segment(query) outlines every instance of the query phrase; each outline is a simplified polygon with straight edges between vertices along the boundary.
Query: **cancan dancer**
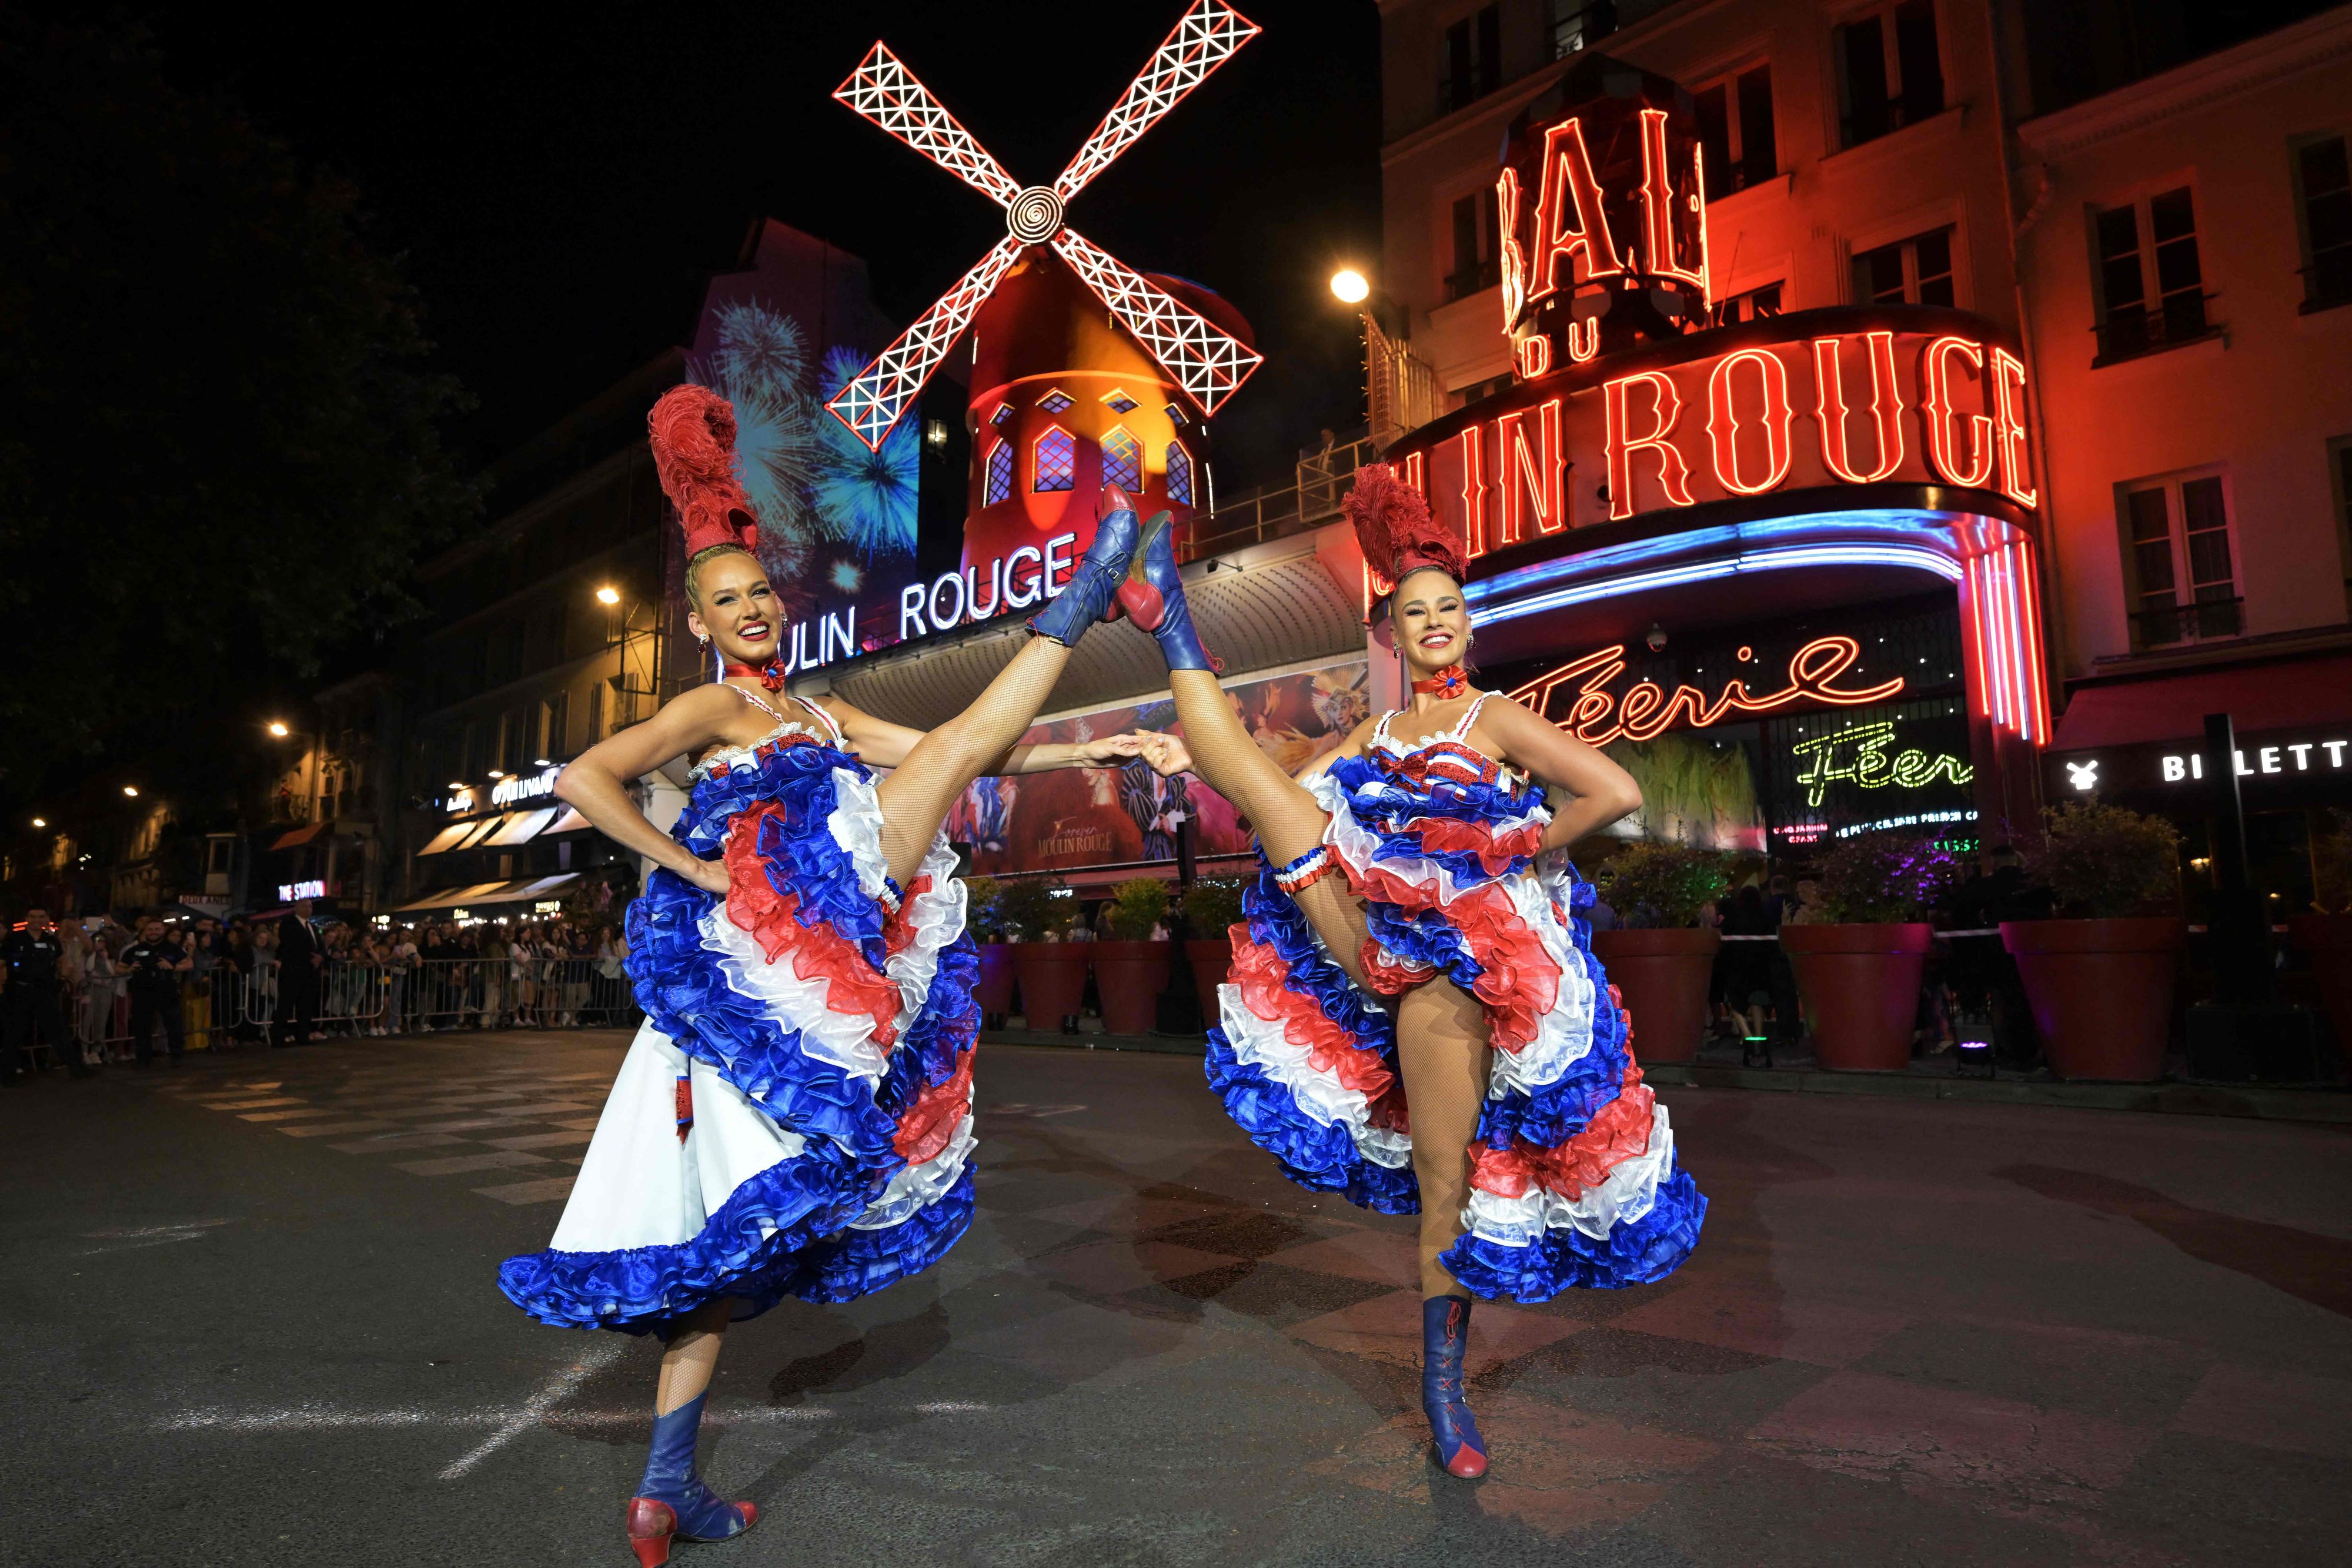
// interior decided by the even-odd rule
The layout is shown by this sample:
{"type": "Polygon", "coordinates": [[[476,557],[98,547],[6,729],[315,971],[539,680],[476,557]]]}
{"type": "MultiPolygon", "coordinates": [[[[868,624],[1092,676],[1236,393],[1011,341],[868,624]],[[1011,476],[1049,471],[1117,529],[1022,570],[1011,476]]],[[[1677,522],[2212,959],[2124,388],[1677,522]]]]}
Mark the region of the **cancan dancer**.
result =
{"type": "Polygon", "coordinates": [[[751,1527],[757,1507],[719,1498],[696,1474],[696,1435],[725,1328],[790,1296],[837,1303],[884,1287],[935,1263],[969,1227],[973,1208],[971,1082],[977,959],[943,819],[975,776],[1116,764],[1139,753],[1133,735],[1077,745],[1018,746],[1086,629],[1116,610],[1135,558],[1136,519],[1123,494],[1106,489],[1098,533],[1061,593],[1030,623],[1034,635],[967,711],[926,734],[884,722],[831,696],[811,703],[781,695],[781,605],[756,557],[757,528],[735,467],[732,407],[708,390],[682,385],[662,397],[648,420],[659,476],[686,530],[688,624],[725,673],[586,752],[562,773],[555,791],[609,837],[657,865],[628,915],[628,972],[646,1019],[621,1067],[549,1250],[507,1260],[499,1287],[522,1310],[549,1324],[658,1333],[664,1341],[651,1452],[625,1529],[641,1564],[665,1563],[674,1540],[725,1540],[751,1527]],[[695,758],[688,809],[667,833],[635,809],[625,786],[681,755],[695,758]]]}
{"type": "Polygon", "coordinates": [[[1372,568],[1394,585],[1385,613],[1412,677],[1412,707],[1369,721],[1294,780],[1270,759],[1238,722],[1191,622],[1165,528],[1145,527],[1144,578],[1160,601],[1136,612],[1165,653],[1183,738],[1149,737],[1145,755],[1165,775],[1192,768],[1251,818],[1265,862],[1234,929],[1235,961],[1210,1040],[1208,1076],[1232,1116],[1296,1181],[1386,1214],[1418,1214],[1424,1338],[1423,1397],[1439,1458],[1454,1476],[1483,1475],[1487,1451],[1465,1402],[1463,1372],[1472,1296],[1544,1301],[1569,1288],[1612,1288],[1658,1280],[1676,1267],[1696,1243],[1706,1202],[1676,1163],[1669,1119],[1633,1061],[1628,1020],[1589,946],[1592,887],[1552,854],[1640,806],[1639,789],[1622,768],[1507,697],[1478,692],[1465,670],[1471,634],[1460,546],[1432,520],[1423,499],[1381,465],[1362,469],[1346,506],[1372,568]]]}

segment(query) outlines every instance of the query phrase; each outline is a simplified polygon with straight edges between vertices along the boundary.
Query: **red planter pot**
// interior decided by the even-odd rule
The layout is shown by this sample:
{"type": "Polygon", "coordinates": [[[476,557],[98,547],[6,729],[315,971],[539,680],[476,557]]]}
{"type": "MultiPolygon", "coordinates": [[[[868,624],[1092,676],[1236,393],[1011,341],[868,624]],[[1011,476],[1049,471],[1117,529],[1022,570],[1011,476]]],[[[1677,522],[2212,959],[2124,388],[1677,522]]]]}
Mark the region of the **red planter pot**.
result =
{"type": "Polygon", "coordinates": [[[1221,1014],[1218,989],[1228,978],[1234,956],[1234,948],[1230,936],[1212,940],[1197,939],[1188,940],[1184,945],[1206,1026],[1213,1027],[1220,1021],[1221,1014]]]}
{"type": "Polygon", "coordinates": [[[1933,930],[1925,923],[1797,925],[1780,927],[1780,942],[1791,963],[1821,1067],[1836,1071],[1902,1071],[1908,1065],[1925,961],[1933,930]]]}
{"type": "Polygon", "coordinates": [[[2314,977],[2334,1029],[2338,1051],[2352,1062],[2352,915],[2307,915],[2292,916],[2287,921],[2289,945],[2311,958],[2314,977]]]}
{"type": "Polygon", "coordinates": [[[2187,929],[2178,917],[2006,921],[2000,925],[2004,946],[2016,961],[2048,1064],[2058,1078],[2148,1082],[2161,1077],[2172,1012],[2175,972],[2187,929]]]}
{"type": "Polygon", "coordinates": [[[1046,943],[1025,942],[1010,945],[1020,986],[1023,1011],[1031,1030],[1057,1031],[1065,1019],[1080,1012],[1087,977],[1090,943],[1046,943]]]}
{"type": "Polygon", "coordinates": [[[999,943],[989,943],[979,946],[980,972],[974,994],[976,1003],[984,1016],[1000,1018],[1011,1012],[1014,977],[1014,957],[1012,946],[999,943]]]}
{"type": "Polygon", "coordinates": [[[1681,1062],[1695,1060],[1707,1024],[1709,982],[1716,956],[1721,945],[1719,933],[1711,927],[1679,929],[1616,929],[1592,933],[1592,946],[1632,1019],[1638,1061],[1653,1062],[1681,1062]]]}
{"type": "Polygon", "coordinates": [[[1139,1035],[1152,1032],[1158,1021],[1158,999],[1169,982],[1174,944],[1165,940],[1106,940],[1091,943],[1095,975],[1106,1030],[1116,1035],[1139,1035]]]}

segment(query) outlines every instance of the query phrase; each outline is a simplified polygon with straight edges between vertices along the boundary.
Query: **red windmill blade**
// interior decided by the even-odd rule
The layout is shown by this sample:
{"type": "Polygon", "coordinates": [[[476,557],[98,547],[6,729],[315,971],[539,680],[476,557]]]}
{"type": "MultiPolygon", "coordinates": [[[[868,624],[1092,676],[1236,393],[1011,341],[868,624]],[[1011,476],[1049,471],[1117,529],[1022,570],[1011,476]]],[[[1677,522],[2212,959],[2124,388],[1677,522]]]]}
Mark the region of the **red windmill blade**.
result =
{"type": "Polygon", "coordinates": [[[958,176],[1006,211],[1009,234],[825,405],[870,448],[877,449],[977,311],[1027,246],[1050,245],[1207,415],[1243,383],[1263,357],[1066,226],[1063,206],[1260,29],[1220,0],[1196,0],[1052,186],[1021,187],[883,44],[877,43],[833,96],[958,176]]]}

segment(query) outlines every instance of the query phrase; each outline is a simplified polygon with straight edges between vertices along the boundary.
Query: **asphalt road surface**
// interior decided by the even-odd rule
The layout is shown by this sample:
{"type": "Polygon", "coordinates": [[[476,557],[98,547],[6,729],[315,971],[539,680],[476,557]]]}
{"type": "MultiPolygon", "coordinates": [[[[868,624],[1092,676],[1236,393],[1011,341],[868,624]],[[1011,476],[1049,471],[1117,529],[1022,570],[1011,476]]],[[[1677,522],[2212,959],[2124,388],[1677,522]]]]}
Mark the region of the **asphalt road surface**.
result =
{"type": "MultiPolygon", "coordinates": [[[[1426,1458],[1408,1226],[1292,1188],[1221,1116],[1191,1059],[983,1046],[980,1218],[931,1273],[844,1309],[789,1303],[730,1333],[704,1432],[705,1474],[764,1513],[741,1541],[678,1550],[687,1568],[842,1564],[1727,1564],[2342,1563],[2352,1523],[2352,1140],[2340,1131],[2244,1121],[1727,1091],[1668,1091],[1684,1159],[1714,1203],[1697,1257],[1665,1284],[1475,1313],[1472,1393],[1494,1459],[1483,1483],[1454,1482],[1426,1458]]],[[[0,1516],[5,1564],[629,1564],[619,1520],[642,1463],[656,1346],[531,1324],[494,1290],[499,1260],[544,1245],[625,1040],[601,1033],[345,1041],[71,1083],[54,1073],[0,1100],[0,1307],[10,1479],[0,1516]]]]}

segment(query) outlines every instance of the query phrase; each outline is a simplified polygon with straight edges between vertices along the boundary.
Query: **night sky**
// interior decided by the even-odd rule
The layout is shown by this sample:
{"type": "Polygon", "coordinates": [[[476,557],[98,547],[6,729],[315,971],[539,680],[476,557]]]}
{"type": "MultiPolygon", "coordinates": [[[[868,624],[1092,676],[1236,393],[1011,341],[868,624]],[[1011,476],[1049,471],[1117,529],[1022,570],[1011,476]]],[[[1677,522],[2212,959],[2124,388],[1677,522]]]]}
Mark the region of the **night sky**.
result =
{"type": "MultiPolygon", "coordinates": [[[[866,257],[883,308],[903,325],[1003,234],[995,205],[828,96],[879,36],[1022,183],[1050,182],[1182,12],[1184,0],[1127,5],[935,4],[422,8],[410,5],[303,8],[196,6],[143,10],[181,86],[225,89],[307,160],[349,177],[362,191],[373,244],[404,258],[445,363],[480,402],[454,437],[478,460],[513,446],[662,349],[689,340],[707,275],[733,267],[751,225],[770,215],[866,257]]],[[[1250,318],[1268,362],[1218,419],[1221,478],[1231,486],[1286,476],[1291,449],[1362,418],[1355,322],[1327,293],[1334,267],[1378,259],[1378,10],[1367,0],[1244,0],[1243,12],[1265,29],[1078,197],[1070,216],[1081,232],[1137,269],[1181,274],[1223,292],[1250,318]]]]}

